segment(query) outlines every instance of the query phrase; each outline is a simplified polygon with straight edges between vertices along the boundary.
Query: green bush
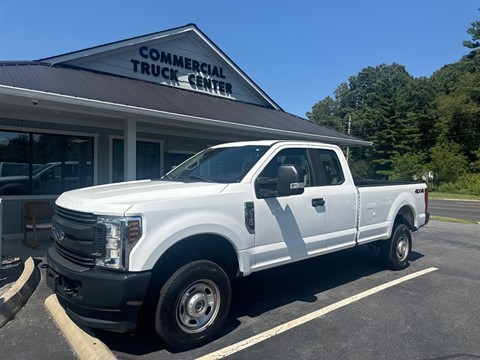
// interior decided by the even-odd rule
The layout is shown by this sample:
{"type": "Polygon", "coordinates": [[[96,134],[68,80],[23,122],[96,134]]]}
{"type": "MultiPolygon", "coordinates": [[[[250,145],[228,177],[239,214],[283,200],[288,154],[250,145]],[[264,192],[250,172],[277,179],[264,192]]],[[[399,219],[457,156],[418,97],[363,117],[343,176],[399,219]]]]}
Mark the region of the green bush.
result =
{"type": "Polygon", "coordinates": [[[458,180],[454,182],[444,183],[439,185],[436,190],[440,192],[447,192],[463,194],[472,195],[480,195],[480,173],[468,173],[461,176],[458,180]]]}
{"type": "Polygon", "coordinates": [[[467,158],[460,152],[460,145],[454,142],[449,142],[443,141],[437,143],[434,147],[430,149],[431,162],[430,165],[432,171],[435,175],[434,181],[435,185],[439,185],[447,183],[455,183],[466,173],[468,165],[467,158]]]}
{"type": "Polygon", "coordinates": [[[421,152],[416,153],[409,153],[402,155],[397,155],[393,157],[392,162],[392,170],[389,175],[389,180],[408,180],[410,181],[419,179],[421,181],[422,177],[427,173],[426,168],[425,161],[426,155],[421,152]]]}

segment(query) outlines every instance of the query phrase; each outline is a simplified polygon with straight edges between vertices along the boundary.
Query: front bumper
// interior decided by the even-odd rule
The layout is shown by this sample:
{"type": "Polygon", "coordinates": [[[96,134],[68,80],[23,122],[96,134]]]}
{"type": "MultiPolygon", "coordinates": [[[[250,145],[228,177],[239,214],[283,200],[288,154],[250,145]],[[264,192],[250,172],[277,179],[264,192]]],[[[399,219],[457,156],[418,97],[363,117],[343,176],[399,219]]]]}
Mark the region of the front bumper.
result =
{"type": "Polygon", "coordinates": [[[55,248],[51,246],[46,255],[48,264],[47,275],[47,285],[57,294],[59,301],[65,308],[67,314],[77,322],[85,326],[119,332],[129,332],[135,330],[137,324],[138,314],[147,292],[151,276],[151,272],[118,272],[80,266],[62,257],[55,248]]]}

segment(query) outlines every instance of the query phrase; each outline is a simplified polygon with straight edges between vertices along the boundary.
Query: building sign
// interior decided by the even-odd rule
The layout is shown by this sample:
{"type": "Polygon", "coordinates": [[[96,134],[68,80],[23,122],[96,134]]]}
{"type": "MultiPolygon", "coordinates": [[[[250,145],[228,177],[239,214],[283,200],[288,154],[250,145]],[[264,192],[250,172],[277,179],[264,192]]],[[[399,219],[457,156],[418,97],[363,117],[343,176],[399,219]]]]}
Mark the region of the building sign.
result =
{"type": "Polygon", "coordinates": [[[186,74],[187,81],[193,89],[210,92],[221,93],[225,95],[232,95],[232,84],[226,81],[226,77],[222,67],[195,59],[160,50],[146,46],[142,46],[138,48],[139,59],[131,59],[132,69],[134,73],[140,73],[148,77],[162,78],[174,85],[180,85],[179,77],[186,74]]]}

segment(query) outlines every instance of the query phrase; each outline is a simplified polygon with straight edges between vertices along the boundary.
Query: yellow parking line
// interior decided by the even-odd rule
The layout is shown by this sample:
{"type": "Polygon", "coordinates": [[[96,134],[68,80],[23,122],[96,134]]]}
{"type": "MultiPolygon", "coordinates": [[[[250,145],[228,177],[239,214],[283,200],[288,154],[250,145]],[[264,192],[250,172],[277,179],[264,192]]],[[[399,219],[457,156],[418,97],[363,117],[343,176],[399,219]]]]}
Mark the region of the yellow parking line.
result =
{"type": "Polygon", "coordinates": [[[299,326],[319,317],[352,303],[404,282],[418,277],[437,270],[439,268],[432,267],[419,271],[378,286],[318,310],[261,333],[232,345],[198,358],[197,360],[205,360],[220,359],[228,356],[245,349],[286,331],[299,326]]]}

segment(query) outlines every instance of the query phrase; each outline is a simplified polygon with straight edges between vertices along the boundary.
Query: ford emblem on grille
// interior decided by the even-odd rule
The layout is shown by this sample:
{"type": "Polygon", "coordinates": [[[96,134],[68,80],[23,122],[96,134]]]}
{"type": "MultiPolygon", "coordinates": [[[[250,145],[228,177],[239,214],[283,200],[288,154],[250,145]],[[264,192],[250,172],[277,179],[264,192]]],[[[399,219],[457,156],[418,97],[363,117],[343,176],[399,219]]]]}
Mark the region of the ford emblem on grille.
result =
{"type": "Polygon", "coordinates": [[[57,224],[56,223],[53,229],[53,235],[55,239],[56,240],[60,242],[64,239],[65,235],[65,233],[61,225],[57,224]]]}

